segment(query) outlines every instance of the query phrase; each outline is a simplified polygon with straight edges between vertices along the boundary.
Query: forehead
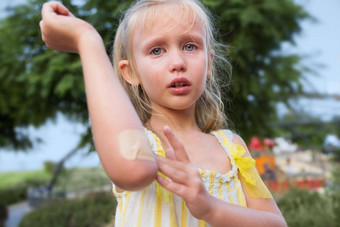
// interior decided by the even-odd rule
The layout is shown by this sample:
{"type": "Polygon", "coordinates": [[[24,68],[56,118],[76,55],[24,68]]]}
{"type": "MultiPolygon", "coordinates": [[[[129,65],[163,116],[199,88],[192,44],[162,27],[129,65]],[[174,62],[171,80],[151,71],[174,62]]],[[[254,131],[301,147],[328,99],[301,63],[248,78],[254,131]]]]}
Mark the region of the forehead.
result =
{"type": "Polygon", "coordinates": [[[156,31],[165,32],[169,32],[174,29],[180,27],[184,34],[194,28],[205,32],[204,24],[201,17],[197,13],[191,5],[175,3],[164,4],[154,5],[148,8],[143,9],[138,16],[135,26],[135,32],[139,33],[158,32],[156,31]]]}

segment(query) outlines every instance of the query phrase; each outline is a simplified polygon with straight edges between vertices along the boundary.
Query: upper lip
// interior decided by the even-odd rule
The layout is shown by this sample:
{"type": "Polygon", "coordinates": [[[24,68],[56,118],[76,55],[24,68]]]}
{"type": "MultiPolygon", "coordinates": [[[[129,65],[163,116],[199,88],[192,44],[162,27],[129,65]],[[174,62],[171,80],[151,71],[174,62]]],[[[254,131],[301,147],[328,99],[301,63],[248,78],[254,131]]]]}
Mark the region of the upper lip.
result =
{"type": "Polygon", "coordinates": [[[176,84],[182,84],[184,86],[189,86],[191,85],[189,81],[190,80],[188,80],[184,77],[178,77],[180,78],[176,78],[172,80],[168,86],[168,88],[176,86],[176,84]]]}

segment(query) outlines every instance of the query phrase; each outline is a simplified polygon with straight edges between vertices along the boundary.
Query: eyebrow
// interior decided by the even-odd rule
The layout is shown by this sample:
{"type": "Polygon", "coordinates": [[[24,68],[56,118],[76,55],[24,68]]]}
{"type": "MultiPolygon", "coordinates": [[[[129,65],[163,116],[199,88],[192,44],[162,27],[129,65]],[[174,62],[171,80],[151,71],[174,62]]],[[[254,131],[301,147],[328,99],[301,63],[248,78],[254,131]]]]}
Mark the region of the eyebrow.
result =
{"type": "MultiPolygon", "coordinates": [[[[164,35],[159,35],[146,40],[141,42],[140,45],[142,51],[147,51],[153,46],[161,46],[165,44],[166,42],[167,37],[162,36],[164,35]]],[[[186,32],[179,36],[179,40],[183,41],[187,41],[187,40],[196,42],[200,45],[204,45],[205,41],[204,42],[205,36],[199,32],[186,32]]]]}
{"type": "Polygon", "coordinates": [[[200,44],[204,44],[204,42],[205,36],[200,34],[197,33],[199,32],[196,32],[192,33],[185,33],[182,35],[180,37],[181,40],[192,40],[199,43],[200,44]]]}
{"type": "Polygon", "coordinates": [[[152,38],[145,41],[143,40],[140,44],[141,49],[143,52],[147,52],[148,51],[154,46],[163,46],[166,42],[165,38],[161,37],[154,37],[156,38],[152,38]]]}

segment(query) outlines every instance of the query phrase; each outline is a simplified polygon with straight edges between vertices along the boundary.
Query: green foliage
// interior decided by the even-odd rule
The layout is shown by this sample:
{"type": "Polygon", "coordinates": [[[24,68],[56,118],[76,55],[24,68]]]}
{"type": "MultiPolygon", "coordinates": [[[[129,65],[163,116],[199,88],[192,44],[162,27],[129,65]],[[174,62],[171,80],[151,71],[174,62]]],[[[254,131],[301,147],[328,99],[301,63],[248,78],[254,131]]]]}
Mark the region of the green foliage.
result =
{"type": "Polygon", "coordinates": [[[29,213],[24,217],[20,223],[19,227],[38,227],[42,226],[57,227],[61,226],[66,227],[80,226],[85,227],[98,227],[103,226],[108,223],[113,219],[116,203],[111,193],[100,193],[86,196],[85,198],[67,201],[57,201],[57,202],[48,204],[29,213]]]}
{"type": "Polygon", "coordinates": [[[339,217],[340,211],[340,168],[339,163],[335,162],[333,165],[333,167],[331,173],[331,181],[330,181],[332,185],[330,188],[328,193],[330,198],[332,202],[332,207],[334,215],[334,223],[336,223],[338,227],[340,224],[340,215],[339,217]]]}
{"type": "Polygon", "coordinates": [[[8,172],[4,172],[0,173],[0,190],[8,188],[27,181],[32,181],[36,180],[46,182],[51,178],[51,174],[47,172],[44,170],[31,170],[33,171],[28,171],[8,172]]]}
{"type": "Polygon", "coordinates": [[[288,100],[302,93],[302,85],[300,80],[302,76],[303,68],[299,65],[300,57],[296,55],[284,55],[280,52],[280,48],[283,42],[287,42],[294,43],[294,37],[300,30],[299,22],[308,17],[307,13],[301,7],[297,5],[291,0],[274,1],[270,0],[230,0],[226,1],[222,0],[211,0],[206,3],[217,18],[217,25],[220,31],[222,41],[230,46],[230,57],[233,68],[233,73],[232,82],[230,90],[225,89],[223,93],[225,100],[230,99],[232,104],[227,114],[234,123],[238,132],[247,140],[254,135],[263,136],[272,136],[272,131],[269,124],[277,120],[276,107],[276,102],[282,102],[288,104],[288,100]]]}
{"type": "MultiPolygon", "coordinates": [[[[47,185],[51,179],[51,175],[44,170],[33,170],[35,171],[12,172],[2,173],[0,176],[0,204],[8,205],[22,201],[26,199],[26,193],[28,188],[31,187],[47,185]]],[[[110,182],[107,176],[102,167],[93,167],[95,168],[69,169],[64,169],[58,178],[56,183],[53,189],[59,191],[75,191],[85,189],[89,190],[108,185],[110,182]]]]}
{"type": "MultiPolygon", "coordinates": [[[[283,119],[284,124],[280,124],[280,129],[284,134],[285,138],[290,138],[292,142],[296,143],[303,147],[311,148],[317,150],[322,150],[323,143],[327,135],[331,134],[338,135],[340,134],[340,117],[335,117],[327,122],[323,122],[319,119],[314,117],[308,116],[308,113],[300,112],[298,117],[295,113],[290,112],[285,115],[283,119]],[[317,128],[319,130],[314,130],[317,128]]],[[[335,150],[335,157],[337,157],[337,152],[340,152],[335,150]]],[[[339,155],[339,161],[340,159],[340,153],[339,155]]]]}
{"type": "Polygon", "coordinates": [[[17,203],[26,199],[26,193],[28,188],[43,185],[45,185],[49,182],[45,179],[29,179],[24,181],[6,188],[2,189],[0,189],[0,205],[5,206],[11,205],[12,204],[17,203]]]}
{"type": "MultiPolygon", "coordinates": [[[[269,123],[276,120],[276,111],[275,106],[278,101],[286,103],[290,98],[302,93],[302,86],[300,81],[302,69],[299,65],[300,57],[293,55],[284,55],[280,53],[280,47],[283,42],[293,42],[293,38],[300,30],[299,22],[308,16],[301,7],[295,4],[293,0],[282,0],[278,1],[266,0],[206,0],[205,3],[216,18],[217,26],[221,32],[220,40],[224,43],[230,45],[230,57],[233,67],[233,77],[231,89],[224,88],[223,93],[224,101],[228,107],[228,100],[235,104],[226,110],[237,131],[246,139],[253,135],[267,136],[271,133],[269,123]]],[[[2,66],[0,70],[0,147],[19,149],[28,148],[32,146],[33,141],[23,129],[30,125],[37,127],[41,126],[49,119],[54,119],[59,111],[71,119],[89,126],[85,95],[80,61],[78,56],[74,54],[66,54],[46,49],[41,39],[38,25],[41,18],[40,13],[41,7],[45,0],[29,0],[27,4],[16,7],[10,11],[8,16],[0,21],[0,61],[2,66]]],[[[101,34],[107,47],[108,54],[112,51],[112,42],[121,12],[131,4],[132,0],[124,1],[115,0],[105,1],[86,0],[84,5],[74,4],[69,0],[64,0],[63,3],[76,15],[90,22],[101,34]]],[[[89,128],[80,138],[79,146],[84,146],[92,142],[89,128]]]]}
{"type": "Polygon", "coordinates": [[[285,218],[287,223],[289,227],[316,226],[335,226],[334,218],[335,214],[333,211],[331,198],[317,192],[312,192],[305,189],[293,189],[286,194],[278,201],[278,205],[282,213],[285,218]]]}
{"type": "Polygon", "coordinates": [[[340,222],[339,212],[340,214],[340,168],[336,162],[333,166],[331,174],[331,178],[328,183],[329,186],[325,187],[325,192],[321,193],[304,189],[292,188],[291,190],[278,200],[278,205],[289,227],[312,226],[339,226],[340,222]]]}
{"type": "Polygon", "coordinates": [[[0,203],[0,226],[4,226],[4,222],[5,222],[8,216],[8,212],[6,206],[0,203]]]}
{"type": "Polygon", "coordinates": [[[45,161],[44,164],[44,171],[45,171],[51,175],[52,176],[56,168],[56,163],[51,161],[45,161]]]}
{"type": "Polygon", "coordinates": [[[25,5],[21,5],[10,10],[8,16],[0,21],[0,60],[1,64],[0,77],[0,86],[1,90],[0,103],[0,146],[15,149],[26,149],[32,147],[32,140],[24,129],[31,125],[38,127],[42,125],[49,119],[55,119],[57,112],[60,112],[81,122],[87,123],[88,117],[86,107],[86,102],[80,61],[78,55],[59,53],[55,51],[46,49],[42,41],[39,26],[41,7],[45,0],[31,0],[25,5]]]}
{"type": "Polygon", "coordinates": [[[334,219],[334,223],[336,223],[339,227],[340,223],[340,215],[339,217],[340,211],[340,190],[339,190],[336,192],[331,194],[332,205],[333,211],[335,215],[334,219]]]}
{"type": "Polygon", "coordinates": [[[61,175],[58,177],[56,185],[54,187],[55,190],[68,191],[72,191],[84,189],[93,189],[97,188],[101,186],[105,186],[110,184],[110,181],[103,169],[102,167],[96,167],[94,168],[86,168],[64,169],[61,175]]]}

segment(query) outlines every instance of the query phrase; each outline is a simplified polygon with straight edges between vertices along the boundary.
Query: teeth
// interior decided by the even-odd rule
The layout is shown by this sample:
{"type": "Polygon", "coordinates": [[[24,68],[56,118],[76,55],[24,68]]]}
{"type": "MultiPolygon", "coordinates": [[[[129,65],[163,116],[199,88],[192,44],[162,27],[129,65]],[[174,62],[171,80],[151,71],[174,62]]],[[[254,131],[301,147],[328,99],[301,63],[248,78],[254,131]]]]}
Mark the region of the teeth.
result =
{"type": "Polygon", "coordinates": [[[186,83],[182,82],[177,82],[173,84],[172,87],[181,87],[186,86],[186,83]]]}

